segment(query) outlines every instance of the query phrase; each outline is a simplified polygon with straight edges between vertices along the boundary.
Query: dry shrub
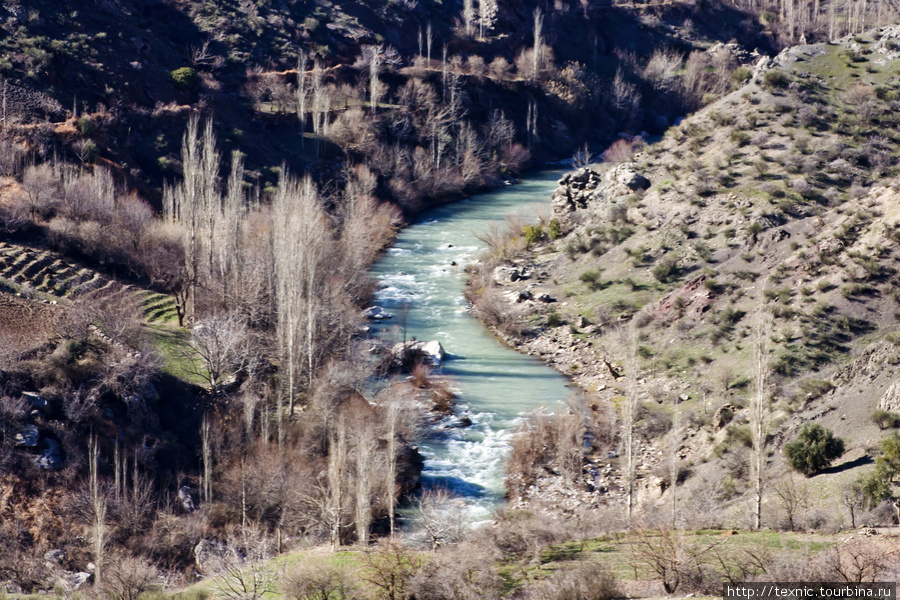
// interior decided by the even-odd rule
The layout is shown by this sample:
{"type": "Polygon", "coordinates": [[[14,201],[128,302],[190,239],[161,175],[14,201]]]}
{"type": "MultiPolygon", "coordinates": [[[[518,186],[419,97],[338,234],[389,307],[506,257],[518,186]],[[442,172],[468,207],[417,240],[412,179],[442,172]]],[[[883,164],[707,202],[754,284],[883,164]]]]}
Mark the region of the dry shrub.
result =
{"type": "Polygon", "coordinates": [[[548,472],[555,473],[563,477],[566,481],[574,483],[581,472],[584,458],[583,451],[583,441],[586,430],[583,415],[569,411],[552,414],[536,414],[521,426],[513,439],[510,457],[507,467],[507,487],[511,498],[523,497],[528,487],[548,472]]]}
{"type": "Polygon", "coordinates": [[[424,389],[430,386],[430,382],[429,377],[431,373],[430,367],[426,364],[420,361],[415,363],[411,370],[411,382],[417,389],[424,389]]]}
{"type": "Polygon", "coordinates": [[[867,539],[852,539],[826,550],[819,558],[823,576],[821,580],[848,583],[886,581],[885,576],[890,569],[895,569],[900,562],[900,552],[894,544],[867,539]]]}
{"type": "Polygon", "coordinates": [[[593,563],[585,563],[573,569],[559,570],[550,577],[534,585],[529,589],[527,597],[531,600],[607,600],[623,596],[614,577],[604,565],[593,563]]]}
{"type": "Polygon", "coordinates": [[[338,598],[342,600],[351,600],[362,597],[358,585],[358,574],[354,573],[347,565],[337,564],[303,562],[298,564],[286,573],[280,586],[280,590],[286,597],[298,600],[320,600],[334,598],[338,598]]]}
{"type": "Polygon", "coordinates": [[[603,154],[603,159],[607,162],[614,164],[620,164],[628,161],[634,153],[634,142],[624,139],[617,139],[603,154]]]}
{"type": "Polygon", "coordinates": [[[477,316],[489,326],[495,328],[502,333],[513,336],[519,332],[518,324],[509,313],[508,303],[498,288],[491,286],[484,289],[481,294],[476,297],[473,303],[473,309],[477,316]]]}
{"type": "Polygon", "coordinates": [[[489,545],[465,543],[443,551],[425,565],[413,578],[410,583],[410,594],[419,600],[445,600],[450,598],[462,600],[502,597],[503,581],[494,570],[494,562],[498,557],[496,550],[489,545]]]}
{"type": "Polygon", "coordinates": [[[563,519],[555,515],[524,510],[514,510],[504,509],[496,512],[493,527],[478,530],[472,535],[475,540],[481,539],[483,543],[489,543],[505,555],[530,556],[534,564],[539,564],[541,551],[546,546],[568,539],[569,535],[566,524],[563,519]]]}
{"type": "Polygon", "coordinates": [[[128,555],[119,558],[104,568],[103,581],[101,588],[102,593],[110,600],[137,600],[143,593],[151,588],[159,579],[159,574],[157,568],[142,558],[128,555]]]}

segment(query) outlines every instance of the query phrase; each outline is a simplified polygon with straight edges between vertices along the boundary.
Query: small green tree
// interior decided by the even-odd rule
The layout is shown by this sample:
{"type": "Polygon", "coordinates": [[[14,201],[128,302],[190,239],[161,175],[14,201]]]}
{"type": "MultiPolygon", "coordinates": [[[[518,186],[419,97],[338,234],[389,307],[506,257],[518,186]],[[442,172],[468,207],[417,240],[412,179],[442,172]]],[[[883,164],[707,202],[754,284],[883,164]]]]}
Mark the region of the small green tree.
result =
{"type": "Polygon", "coordinates": [[[895,428],[900,427],[900,415],[892,412],[881,409],[876,409],[872,414],[871,419],[879,428],[881,430],[888,428],[895,428]]]}
{"type": "Polygon", "coordinates": [[[882,455],[877,460],[876,465],[882,472],[888,482],[892,482],[897,474],[900,473],[900,434],[895,433],[882,441],[881,446],[882,455]]]}
{"type": "Polygon", "coordinates": [[[190,67],[181,67],[170,72],[169,77],[175,87],[180,90],[185,91],[191,90],[197,82],[198,78],[196,71],[190,67]]]}
{"type": "Polygon", "coordinates": [[[816,424],[806,424],[801,429],[797,439],[787,444],[784,450],[785,454],[793,468],[807,477],[813,476],[828,466],[836,459],[843,455],[845,448],[844,440],[835,437],[831,431],[816,424]]]}
{"type": "Polygon", "coordinates": [[[543,240],[545,236],[543,229],[540,225],[525,225],[523,228],[523,233],[526,241],[529,246],[543,240]]]}

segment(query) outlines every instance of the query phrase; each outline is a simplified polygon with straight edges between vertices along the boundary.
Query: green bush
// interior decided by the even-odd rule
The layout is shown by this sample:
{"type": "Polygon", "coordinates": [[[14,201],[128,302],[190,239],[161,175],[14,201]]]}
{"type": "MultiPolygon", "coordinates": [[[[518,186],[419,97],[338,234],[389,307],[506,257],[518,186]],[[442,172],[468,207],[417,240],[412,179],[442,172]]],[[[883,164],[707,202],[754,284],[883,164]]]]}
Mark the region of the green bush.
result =
{"type": "Polygon", "coordinates": [[[537,225],[525,225],[523,229],[523,234],[528,245],[536,243],[544,239],[544,232],[541,226],[537,225]]]}
{"type": "Polygon", "coordinates": [[[871,419],[879,428],[881,430],[888,428],[896,428],[900,427],[900,416],[896,413],[877,408],[872,414],[871,419]]]}
{"type": "Polygon", "coordinates": [[[652,270],[653,275],[660,283],[667,283],[676,277],[678,271],[677,266],[677,261],[672,258],[665,258],[655,265],[652,270]]]}
{"type": "Polygon", "coordinates": [[[94,133],[96,129],[96,125],[95,124],[90,117],[84,116],[77,120],[77,126],[80,132],[84,135],[90,135],[94,133]]]}
{"type": "Polygon", "coordinates": [[[748,132],[742,131],[737,130],[731,133],[730,140],[740,147],[746,146],[750,141],[750,136],[748,132]]]}
{"type": "Polygon", "coordinates": [[[843,455],[846,446],[842,439],[834,437],[833,433],[817,424],[806,424],[801,429],[797,439],[787,444],[784,449],[785,454],[792,468],[808,477],[815,475],[828,466],[836,459],[843,455]]]}
{"type": "Polygon", "coordinates": [[[750,79],[752,75],[751,70],[746,67],[739,67],[732,72],[732,79],[739,83],[743,83],[750,79]]]}
{"type": "Polygon", "coordinates": [[[790,79],[784,72],[774,69],[769,71],[764,75],[763,82],[765,87],[778,89],[785,88],[789,85],[790,79]]]}
{"type": "Polygon", "coordinates": [[[171,71],[169,75],[171,81],[176,88],[183,91],[187,91],[193,88],[196,84],[198,78],[195,70],[190,67],[183,67],[171,71]]]}
{"type": "Polygon", "coordinates": [[[550,240],[558,239],[562,234],[561,225],[557,217],[550,220],[547,233],[550,240]]]}

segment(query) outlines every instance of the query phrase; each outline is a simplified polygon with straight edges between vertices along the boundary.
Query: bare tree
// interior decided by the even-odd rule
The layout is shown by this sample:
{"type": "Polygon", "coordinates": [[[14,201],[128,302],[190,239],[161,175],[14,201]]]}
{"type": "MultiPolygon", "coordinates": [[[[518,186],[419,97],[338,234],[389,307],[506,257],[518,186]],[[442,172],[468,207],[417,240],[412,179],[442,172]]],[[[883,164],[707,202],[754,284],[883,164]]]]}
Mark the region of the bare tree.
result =
{"type": "Polygon", "coordinates": [[[483,39],[486,32],[490,32],[494,25],[499,14],[499,4],[497,0],[479,0],[478,13],[479,37],[483,39]]]}
{"type": "Polygon", "coordinates": [[[623,429],[622,434],[626,463],[625,477],[627,500],[627,513],[628,523],[632,522],[634,502],[634,480],[635,476],[634,453],[634,428],[638,406],[638,393],[637,382],[639,375],[639,369],[637,357],[637,332],[633,319],[628,329],[628,360],[626,397],[624,402],[622,423],[623,429]]]}
{"type": "Polygon", "coordinates": [[[24,194],[25,205],[30,213],[32,221],[36,220],[37,215],[46,211],[53,200],[57,183],[57,178],[53,171],[52,167],[48,162],[38,165],[32,165],[26,168],[23,178],[22,187],[24,194]]]}
{"type": "Polygon", "coordinates": [[[431,550],[436,551],[445,544],[455,543],[460,540],[465,528],[462,511],[457,499],[447,490],[443,488],[437,488],[427,491],[419,498],[416,511],[416,520],[431,550]]]}
{"type": "Polygon", "coordinates": [[[300,125],[301,145],[301,152],[304,145],[309,96],[309,92],[306,74],[308,58],[305,52],[300,50],[298,54],[296,104],[298,120],[300,125]]]}
{"type": "Polygon", "coordinates": [[[391,540],[381,542],[378,547],[365,553],[363,557],[363,563],[366,568],[360,578],[371,586],[378,600],[405,600],[408,596],[409,585],[412,578],[421,568],[423,563],[422,559],[398,541],[391,540]]]}
{"type": "Polygon", "coordinates": [[[841,489],[841,503],[848,509],[851,521],[851,528],[856,528],[856,518],[859,512],[866,507],[866,503],[865,484],[864,480],[857,479],[844,484],[841,489]]]}
{"type": "Polygon", "coordinates": [[[270,556],[269,540],[260,532],[251,527],[242,527],[228,542],[225,551],[210,561],[215,580],[216,591],[225,598],[236,600],[260,600],[268,594],[273,593],[280,574],[280,567],[269,560],[270,556]]]}
{"type": "Polygon", "coordinates": [[[107,500],[106,495],[100,484],[98,467],[100,450],[97,435],[92,432],[88,440],[89,476],[89,486],[92,521],[92,538],[91,543],[92,557],[95,565],[94,578],[94,586],[100,586],[103,582],[103,562],[107,540],[106,522],[107,506],[107,500]]]}
{"type": "Polygon", "coordinates": [[[787,478],[782,478],[772,486],[772,491],[780,503],[786,517],[789,531],[795,531],[799,520],[805,510],[809,508],[810,504],[809,487],[803,482],[798,482],[794,479],[793,475],[789,473],[787,478]]]}
{"type": "Polygon", "coordinates": [[[383,469],[382,455],[378,451],[378,447],[374,423],[364,420],[359,420],[353,432],[354,443],[353,450],[353,460],[355,471],[353,478],[355,482],[354,498],[355,506],[355,523],[358,544],[366,546],[369,541],[369,531],[373,518],[373,497],[379,474],[383,469]]]}
{"type": "Polygon", "coordinates": [[[159,573],[155,566],[140,557],[126,555],[116,560],[107,568],[106,579],[102,587],[103,592],[109,600],[137,600],[142,594],[150,589],[159,579],[159,573]]]}
{"type": "Polygon", "coordinates": [[[474,28],[476,16],[476,13],[473,0],[463,0],[463,4],[462,19],[467,37],[472,37],[474,32],[474,28]]]}
{"type": "Polygon", "coordinates": [[[543,18],[543,13],[539,6],[535,8],[533,15],[533,40],[534,42],[532,50],[532,80],[535,81],[538,79],[539,70],[543,56],[543,40],[542,36],[543,18]]]}
{"type": "Polygon", "coordinates": [[[330,320],[330,303],[333,298],[327,266],[332,253],[334,241],[329,234],[329,222],[314,185],[308,176],[301,183],[285,172],[273,202],[274,263],[278,337],[282,369],[286,374],[283,395],[287,395],[290,415],[294,412],[295,396],[301,373],[305,371],[308,387],[312,386],[317,366],[322,362],[326,350],[320,342],[340,333],[330,320]]]}
{"type": "Polygon", "coordinates": [[[612,105],[616,115],[616,121],[619,126],[630,122],[640,101],[640,95],[636,85],[626,80],[620,67],[617,71],[613,81],[610,94],[612,105]]]}
{"type": "Polygon", "coordinates": [[[769,353],[769,336],[770,324],[769,313],[764,309],[764,288],[760,293],[760,298],[754,332],[754,345],[753,349],[755,389],[751,398],[750,417],[755,498],[753,514],[753,528],[758,530],[761,525],[764,474],[766,461],[766,444],[770,422],[770,405],[767,388],[769,353]]]}
{"type": "Polygon", "coordinates": [[[214,315],[195,326],[191,332],[191,347],[202,363],[202,369],[195,369],[195,373],[207,381],[213,394],[218,395],[222,393],[224,384],[240,371],[248,355],[246,345],[248,341],[247,327],[240,317],[233,313],[214,315]]]}

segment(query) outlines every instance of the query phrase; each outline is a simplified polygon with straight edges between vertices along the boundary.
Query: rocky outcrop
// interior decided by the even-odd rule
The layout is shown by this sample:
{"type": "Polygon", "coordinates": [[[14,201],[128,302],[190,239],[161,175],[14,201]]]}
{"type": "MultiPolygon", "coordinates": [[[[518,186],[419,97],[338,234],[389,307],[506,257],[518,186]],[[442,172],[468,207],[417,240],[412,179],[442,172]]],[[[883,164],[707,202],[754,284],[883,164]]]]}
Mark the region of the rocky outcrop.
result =
{"type": "Polygon", "coordinates": [[[591,204],[595,204],[605,200],[612,201],[619,197],[628,196],[636,192],[648,189],[651,184],[650,180],[636,171],[633,162],[624,162],[610,169],[602,175],[589,166],[565,175],[559,180],[559,186],[552,196],[551,203],[554,216],[562,218],[577,210],[588,208],[591,204]]]}
{"type": "Polygon", "coordinates": [[[878,407],[883,410],[896,413],[900,413],[900,381],[894,381],[880,399],[878,407]]]}
{"type": "Polygon", "coordinates": [[[555,216],[564,216],[573,211],[585,208],[593,200],[594,192],[602,182],[599,174],[588,166],[575,172],[565,174],[559,181],[559,186],[551,198],[552,211],[555,216]]]}

